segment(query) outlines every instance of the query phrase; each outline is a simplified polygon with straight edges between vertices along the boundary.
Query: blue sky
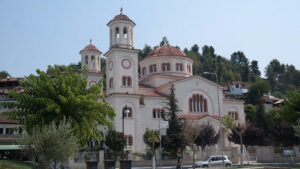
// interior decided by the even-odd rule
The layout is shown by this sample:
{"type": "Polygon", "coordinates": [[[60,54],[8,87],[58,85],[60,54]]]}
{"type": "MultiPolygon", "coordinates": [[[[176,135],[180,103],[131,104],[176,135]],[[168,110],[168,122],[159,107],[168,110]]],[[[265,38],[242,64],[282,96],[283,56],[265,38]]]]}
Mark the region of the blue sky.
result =
{"type": "Polygon", "coordinates": [[[80,0],[50,0],[46,1],[36,0],[19,1],[15,0],[0,0],[0,70],[6,70],[13,76],[21,77],[34,73],[36,69],[46,70],[48,65],[77,63],[80,59],[79,51],[89,43],[89,39],[93,38],[93,42],[104,54],[108,49],[108,29],[106,25],[108,21],[118,14],[122,5],[124,9],[123,13],[130,17],[137,24],[134,30],[134,42],[135,48],[142,49],[145,44],[152,46],[158,45],[163,36],[167,36],[171,45],[178,46],[182,48],[197,44],[201,47],[206,44],[214,47],[217,54],[229,58],[232,53],[239,50],[244,52],[249,60],[258,60],[260,69],[263,73],[265,67],[273,58],[277,58],[281,63],[295,65],[297,69],[300,69],[299,55],[300,51],[300,1],[268,0],[253,0],[249,1],[235,0],[211,0],[207,1],[199,0],[113,0],[106,1],[102,0],[90,0],[86,1],[80,0]]]}

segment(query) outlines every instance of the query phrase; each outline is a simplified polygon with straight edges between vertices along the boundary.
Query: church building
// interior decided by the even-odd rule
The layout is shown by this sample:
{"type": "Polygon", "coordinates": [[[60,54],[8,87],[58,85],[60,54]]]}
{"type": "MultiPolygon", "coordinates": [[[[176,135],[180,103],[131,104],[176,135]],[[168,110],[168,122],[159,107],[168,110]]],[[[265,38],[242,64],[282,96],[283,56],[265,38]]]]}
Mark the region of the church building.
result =
{"type": "MultiPolygon", "coordinates": [[[[82,66],[87,68],[88,72],[88,81],[89,85],[93,85],[103,78],[103,74],[106,73],[106,102],[109,102],[114,109],[116,114],[113,123],[116,130],[124,133],[127,140],[127,145],[126,149],[133,152],[145,152],[146,146],[143,141],[143,135],[147,127],[148,129],[159,130],[167,126],[165,121],[161,119],[161,113],[165,111],[164,109],[172,84],[175,89],[175,95],[178,101],[178,105],[181,111],[178,115],[181,119],[192,120],[200,124],[209,122],[214,125],[218,132],[221,117],[228,115],[232,116],[238,123],[245,124],[245,118],[243,101],[224,98],[223,87],[215,83],[200,76],[193,76],[193,60],[178,48],[167,44],[165,39],[163,45],[155,49],[147,56],[142,60],[138,61],[138,54],[139,50],[134,48],[134,28],[136,24],[127,16],[121,12],[107,23],[109,30],[109,49],[104,55],[106,58],[106,72],[101,72],[101,57],[102,53],[91,43],[80,51],[82,66]],[[129,111],[124,111],[125,106],[129,111]],[[123,120],[123,111],[125,113],[123,120]]],[[[225,135],[223,145],[230,146],[225,135]]]]}

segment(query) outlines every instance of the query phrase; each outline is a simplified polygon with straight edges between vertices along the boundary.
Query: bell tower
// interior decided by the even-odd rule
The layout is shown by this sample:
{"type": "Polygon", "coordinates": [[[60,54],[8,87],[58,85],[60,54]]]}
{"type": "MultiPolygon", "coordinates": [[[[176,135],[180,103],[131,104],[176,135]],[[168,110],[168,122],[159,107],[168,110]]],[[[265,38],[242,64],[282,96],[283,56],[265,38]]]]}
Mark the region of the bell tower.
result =
{"type": "Polygon", "coordinates": [[[135,23],[127,16],[123,12],[121,7],[120,14],[116,15],[113,19],[109,21],[107,25],[109,28],[110,38],[110,42],[109,51],[104,54],[107,57],[106,62],[106,91],[108,95],[115,93],[123,93],[132,94],[136,92],[138,88],[138,54],[139,50],[134,49],[133,44],[133,30],[135,23]]]}
{"type": "Polygon", "coordinates": [[[133,49],[133,29],[135,25],[135,23],[125,15],[123,14],[123,10],[121,7],[120,14],[114,17],[107,25],[109,26],[110,32],[110,48],[118,47],[123,48],[133,49]]]}
{"type": "Polygon", "coordinates": [[[86,46],[79,52],[81,56],[81,69],[86,71],[87,72],[88,80],[88,86],[90,86],[97,83],[102,79],[101,68],[101,56],[102,52],[97,49],[92,43],[92,40],[90,40],[90,44],[86,46]]]}

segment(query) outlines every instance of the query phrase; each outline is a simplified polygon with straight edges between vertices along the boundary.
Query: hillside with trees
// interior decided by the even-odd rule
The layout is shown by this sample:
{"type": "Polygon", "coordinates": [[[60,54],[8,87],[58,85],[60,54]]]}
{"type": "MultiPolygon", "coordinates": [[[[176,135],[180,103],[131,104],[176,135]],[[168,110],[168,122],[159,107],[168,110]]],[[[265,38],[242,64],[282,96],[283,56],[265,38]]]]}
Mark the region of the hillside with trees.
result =
{"type": "MultiPolygon", "coordinates": [[[[215,72],[218,74],[219,82],[221,85],[225,86],[229,84],[234,81],[239,81],[247,83],[250,85],[260,81],[266,81],[270,87],[270,91],[274,96],[281,97],[285,96],[289,92],[300,88],[300,70],[298,70],[292,65],[280,63],[277,59],[273,59],[266,67],[261,69],[265,71],[263,72],[260,71],[259,62],[256,60],[251,60],[247,57],[245,53],[241,51],[234,51],[231,55],[229,59],[221,55],[216,53],[214,47],[212,46],[205,45],[201,48],[196,44],[188,48],[184,48],[183,50],[185,54],[193,60],[193,74],[196,75],[202,76],[210,80],[215,81],[214,77],[207,75],[203,76],[203,72],[215,72]],[[260,77],[265,74],[265,78],[260,77]]],[[[152,47],[146,44],[139,54],[139,60],[143,59],[154,49],[159,46],[152,47]]],[[[159,44],[162,45],[162,42],[159,44]]]]}

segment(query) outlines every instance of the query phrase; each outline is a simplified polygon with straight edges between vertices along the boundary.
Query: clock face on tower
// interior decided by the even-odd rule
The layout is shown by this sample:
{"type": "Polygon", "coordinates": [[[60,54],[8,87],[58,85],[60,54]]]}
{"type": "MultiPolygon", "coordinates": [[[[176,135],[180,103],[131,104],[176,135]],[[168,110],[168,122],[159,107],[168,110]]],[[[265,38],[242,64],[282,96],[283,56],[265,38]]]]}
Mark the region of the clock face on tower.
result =
{"type": "Polygon", "coordinates": [[[126,59],[123,59],[122,62],[122,67],[126,69],[129,69],[131,67],[131,63],[130,60],[126,59]]]}
{"type": "Polygon", "coordinates": [[[111,60],[109,63],[109,69],[112,70],[113,68],[113,62],[111,60]]]}

